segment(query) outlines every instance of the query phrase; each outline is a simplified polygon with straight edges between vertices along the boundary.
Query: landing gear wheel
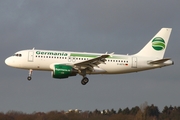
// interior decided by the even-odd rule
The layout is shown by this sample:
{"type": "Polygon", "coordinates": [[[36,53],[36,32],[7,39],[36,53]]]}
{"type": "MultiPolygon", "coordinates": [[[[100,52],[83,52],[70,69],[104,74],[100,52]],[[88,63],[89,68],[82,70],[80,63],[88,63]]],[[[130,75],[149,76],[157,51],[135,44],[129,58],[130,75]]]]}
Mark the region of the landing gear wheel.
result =
{"type": "Polygon", "coordinates": [[[81,82],[82,85],[86,85],[89,81],[90,80],[86,77],[84,77],[81,82]]]}
{"type": "Polygon", "coordinates": [[[28,80],[30,81],[32,78],[33,77],[28,76],[27,79],[28,80]]]}
{"type": "Polygon", "coordinates": [[[29,74],[27,78],[28,82],[29,81],[33,78],[31,77],[32,75],[33,70],[31,68],[29,71],[29,74]]]}

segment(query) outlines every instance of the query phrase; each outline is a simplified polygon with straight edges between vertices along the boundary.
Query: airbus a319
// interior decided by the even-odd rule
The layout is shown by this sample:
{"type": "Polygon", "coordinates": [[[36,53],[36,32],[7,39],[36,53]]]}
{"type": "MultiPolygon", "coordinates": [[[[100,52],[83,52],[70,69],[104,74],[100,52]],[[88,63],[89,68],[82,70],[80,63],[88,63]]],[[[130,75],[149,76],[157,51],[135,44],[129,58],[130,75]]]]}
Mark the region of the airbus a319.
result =
{"type": "Polygon", "coordinates": [[[88,74],[120,74],[129,73],[147,70],[169,66],[175,63],[169,58],[163,58],[165,53],[171,32],[172,28],[163,28],[137,53],[132,55],[125,55],[110,53],[92,53],[78,52],[62,51],[46,50],[34,49],[22,50],[17,52],[12,56],[8,57],[5,61],[6,65],[16,68],[25,69],[29,70],[29,74],[27,78],[28,80],[32,80],[32,74],[33,70],[48,71],[52,71],[52,77],[58,79],[67,78],[71,76],[75,76],[78,74],[82,76],[81,84],[86,85],[89,80],[87,77],[88,74]]]}

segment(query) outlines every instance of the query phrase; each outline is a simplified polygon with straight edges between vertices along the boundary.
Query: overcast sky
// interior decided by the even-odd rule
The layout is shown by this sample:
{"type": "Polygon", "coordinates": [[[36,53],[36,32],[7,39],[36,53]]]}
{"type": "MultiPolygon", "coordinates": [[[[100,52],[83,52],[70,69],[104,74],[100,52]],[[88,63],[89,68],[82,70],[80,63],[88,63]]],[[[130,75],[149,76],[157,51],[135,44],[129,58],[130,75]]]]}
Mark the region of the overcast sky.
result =
{"type": "Polygon", "coordinates": [[[160,111],[166,106],[180,106],[180,76],[179,72],[180,66],[180,46],[180,23],[179,25],[180,18],[179,14],[180,10],[180,0],[102,0],[0,0],[0,49],[1,53],[0,62],[1,67],[0,76],[0,112],[6,112],[12,110],[22,111],[27,113],[31,113],[35,111],[47,112],[53,110],[59,110],[57,111],[72,109],[91,110],[100,109],[98,110],[108,109],[131,108],[135,106],[139,106],[147,101],[149,105],[153,104],[159,107],[160,111]],[[44,72],[34,71],[32,81],[27,81],[28,71],[12,68],[5,65],[4,60],[8,57],[12,55],[17,51],[25,49],[30,49],[34,47],[38,49],[64,50],[71,51],[94,52],[104,53],[107,52],[114,52],[117,54],[133,54],[139,51],[162,27],[172,27],[173,29],[165,56],[167,58],[171,58],[175,61],[175,65],[163,68],[143,72],[119,75],[89,75],[90,82],[85,86],[82,86],[80,82],[83,77],[79,76],[58,80],[52,78],[50,72],[44,72]]]}

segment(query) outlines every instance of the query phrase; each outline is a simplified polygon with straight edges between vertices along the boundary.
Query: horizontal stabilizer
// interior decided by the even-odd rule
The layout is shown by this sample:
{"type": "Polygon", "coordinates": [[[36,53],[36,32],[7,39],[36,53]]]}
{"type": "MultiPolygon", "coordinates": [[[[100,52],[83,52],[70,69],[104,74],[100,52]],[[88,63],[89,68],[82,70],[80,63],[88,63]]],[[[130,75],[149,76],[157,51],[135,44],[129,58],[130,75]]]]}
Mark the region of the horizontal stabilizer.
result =
{"type": "Polygon", "coordinates": [[[158,64],[163,63],[171,59],[169,58],[164,58],[166,59],[161,59],[153,61],[150,61],[149,64],[158,64]]]}

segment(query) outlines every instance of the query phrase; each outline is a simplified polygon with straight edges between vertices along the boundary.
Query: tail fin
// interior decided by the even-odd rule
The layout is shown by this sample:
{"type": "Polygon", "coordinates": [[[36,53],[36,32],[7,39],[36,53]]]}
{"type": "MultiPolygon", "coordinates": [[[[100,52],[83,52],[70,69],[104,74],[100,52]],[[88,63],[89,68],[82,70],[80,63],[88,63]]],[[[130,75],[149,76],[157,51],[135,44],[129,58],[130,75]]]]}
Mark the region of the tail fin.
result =
{"type": "Polygon", "coordinates": [[[148,42],[144,48],[139,51],[136,55],[146,57],[152,57],[159,58],[163,58],[165,52],[169,39],[172,29],[173,28],[163,28],[148,42]]]}

